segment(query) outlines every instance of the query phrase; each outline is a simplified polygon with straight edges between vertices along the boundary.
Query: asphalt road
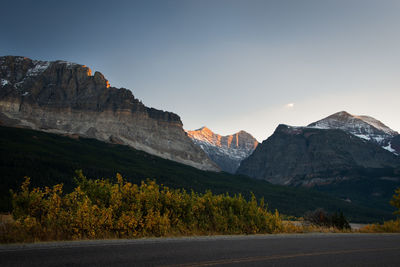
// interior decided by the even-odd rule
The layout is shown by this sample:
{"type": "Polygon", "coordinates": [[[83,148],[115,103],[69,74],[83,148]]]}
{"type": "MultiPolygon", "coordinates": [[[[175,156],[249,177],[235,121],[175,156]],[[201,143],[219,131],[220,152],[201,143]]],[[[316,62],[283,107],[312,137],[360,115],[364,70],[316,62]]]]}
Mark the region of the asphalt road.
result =
{"type": "Polygon", "coordinates": [[[25,245],[0,245],[0,266],[126,266],[325,266],[400,266],[400,234],[304,234],[302,235],[267,235],[245,236],[220,236],[212,237],[123,240],[90,241],[45,243],[25,245]]]}

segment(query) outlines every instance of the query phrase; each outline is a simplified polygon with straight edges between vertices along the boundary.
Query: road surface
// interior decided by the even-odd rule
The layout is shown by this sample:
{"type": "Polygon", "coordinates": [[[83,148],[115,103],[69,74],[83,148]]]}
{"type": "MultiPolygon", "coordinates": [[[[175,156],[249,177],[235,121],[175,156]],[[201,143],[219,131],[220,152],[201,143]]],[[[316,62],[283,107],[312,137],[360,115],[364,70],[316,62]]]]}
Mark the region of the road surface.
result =
{"type": "Polygon", "coordinates": [[[268,235],[171,238],[128,240],[115,240],[64,242],[44,243],[24,245],[0,245],[0,266],[99,266],[325,266],[400,266],[400,234],[302,234],[300,235],[268,235]]]}

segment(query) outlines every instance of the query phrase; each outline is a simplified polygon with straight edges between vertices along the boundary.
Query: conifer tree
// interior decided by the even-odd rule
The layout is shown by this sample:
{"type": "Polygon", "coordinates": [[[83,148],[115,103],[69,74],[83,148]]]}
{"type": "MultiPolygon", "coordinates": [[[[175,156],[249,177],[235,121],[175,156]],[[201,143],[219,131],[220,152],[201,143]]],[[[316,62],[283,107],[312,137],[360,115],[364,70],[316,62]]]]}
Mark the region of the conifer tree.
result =
{"type": "Polygon", "coordinates": [[[390,200],[390,204],[396,208],[398,209],[394,212],[394,213],[398,215],[400,215],[400,187],[396,189],[391,201],[390,200]]]}

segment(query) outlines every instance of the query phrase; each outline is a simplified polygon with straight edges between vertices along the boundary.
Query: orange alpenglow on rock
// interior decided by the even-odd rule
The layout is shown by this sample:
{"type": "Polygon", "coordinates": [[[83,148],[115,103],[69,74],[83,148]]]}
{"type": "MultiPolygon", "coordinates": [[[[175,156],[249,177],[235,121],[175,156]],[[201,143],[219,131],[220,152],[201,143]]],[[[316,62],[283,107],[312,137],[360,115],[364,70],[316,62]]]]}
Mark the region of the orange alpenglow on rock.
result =
{"type": "Polygon", "coordinates": [[[214,133],[208,127],[203,127],[193,131],[187,131],[188,136],[190,137],[195,144],[205,151],[210,158],[224,171],[232,173],[235,173],[242,160],[250,155],[258,145],[258,141],[247,132],[243,131],[230,135],[224,136],[214,133]]]}
{"type": "Polygon", "coordinates": [[[87,74],[88,76],[92,76],[92,72],[90,68],[85,65],[82,66],[82,67],[87,69],[87,74]]]}

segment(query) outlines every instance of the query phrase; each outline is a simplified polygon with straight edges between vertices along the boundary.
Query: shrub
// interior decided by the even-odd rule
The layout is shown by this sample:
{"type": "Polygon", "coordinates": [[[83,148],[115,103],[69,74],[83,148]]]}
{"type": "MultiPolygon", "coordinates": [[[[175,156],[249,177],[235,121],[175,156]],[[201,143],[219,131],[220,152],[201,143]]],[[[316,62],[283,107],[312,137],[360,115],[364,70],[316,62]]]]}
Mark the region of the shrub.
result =
{"type": "Polygon", "coordinates": [[[222,234],[239,234],[272,233],[281,231],[283,226],[278,212],[273,213],[268,210],[263,201],[257,202],[254,194],[249,202],[240,195],[214,195],[210,192],[199,194],[194,192],[188,193],[184,190],[171,189],[149,180],[138,185],[127,182],[117,173],[115,184],[106,179],[89,180],[79,170],[75,179],[77,186],[74,191],[64,195],[61,184],[51,187],[29,189],[30,181],[28,177],[24,181],[19,192],[12,192],[13,198],[13,216],[15,221],[1,231],[1,241],[8,242],[46,240],[66,240],[88,238],[130,238],[148,236],[156,236],[217,233],[222,234]]]}
{"type": "Polygon", "coordinates": [[[304,221],[313,225],[327,227],[334,227],[340,229],[350,229],[350,226],[348,221],[345,217],[342,212],[337,212],[332,214],[328,214],[327,212],[320,208],[313,211],[306,212],[304,215],[304,221]]]}
{"type": "Polygon", "coordinates": [[[360,232],[369,233],[400,233],[400,219],[396,219],[398,220],[394,220],[386,221],[382,224],[370,224],[364,227],[359,230],[360,232]]]}
{"type": "MultiPolygon", "coordinates": [[[[385,232],[394,233],[400,233],[400,217],[396,220],[385,221],[383,224],[370,224],[360,229],[360,232],[375,233],[381,233],[385,232]]],[[[399,215],[400,215],[400,188],[397,188],[390,202],[390,204],[396,208],[398,209],[393,213],[399,215]]]]}

